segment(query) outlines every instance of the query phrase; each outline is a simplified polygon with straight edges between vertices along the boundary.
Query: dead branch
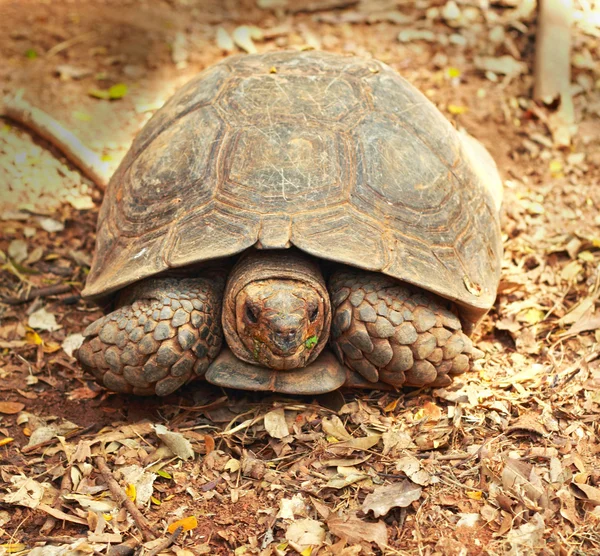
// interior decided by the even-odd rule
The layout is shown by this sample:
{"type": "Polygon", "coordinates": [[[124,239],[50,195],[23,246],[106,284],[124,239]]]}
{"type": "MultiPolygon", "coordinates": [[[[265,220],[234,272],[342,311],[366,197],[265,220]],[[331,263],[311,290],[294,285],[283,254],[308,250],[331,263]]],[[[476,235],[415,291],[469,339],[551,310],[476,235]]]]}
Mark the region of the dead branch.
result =
{"type": "Polygon", "coordinates": [[[114,478],[110,469],[107,465],[105,458],[101,456],[97,456],[94,460],[97,467],[101,473],[108,487],[116,501],[125,507],[134,520],[140,531],[145,541],[155,540],[156,535],[151,528],[146,519],[114,478]]]}
{"type": "Polygon", "coordinates": [[[79,138],[56,120],[42,110],[31,105],[22,98],[22,91],[15,95],[5,97],[0,104],[0,115],[11,119],[24,126],[48,141],[63,153],[67,159],[75,165],[81,172],[95,183],[101,190],[105,190],[108,180],[108,165],[100,159],[98,155],[83,144],[79,138]]]}
{"type": "Polygon", "coordinates": [[[55,284],[47,287],[29,289],[29,290],[20,295],[2,298],[0,301],[7,304],[16,305],[30,301],[38,297],[47,297],[70,292],[73,288],[69,285],[65,284],[55,284]]]}
{"type": "Polygon", "coordinates": [[[183,526],[178,526],[173,533],[157,546],[148,552],[146,556],[155,556],[164,550],[165,550],[175,543],[177,539],[183,531],[183,526]]]}

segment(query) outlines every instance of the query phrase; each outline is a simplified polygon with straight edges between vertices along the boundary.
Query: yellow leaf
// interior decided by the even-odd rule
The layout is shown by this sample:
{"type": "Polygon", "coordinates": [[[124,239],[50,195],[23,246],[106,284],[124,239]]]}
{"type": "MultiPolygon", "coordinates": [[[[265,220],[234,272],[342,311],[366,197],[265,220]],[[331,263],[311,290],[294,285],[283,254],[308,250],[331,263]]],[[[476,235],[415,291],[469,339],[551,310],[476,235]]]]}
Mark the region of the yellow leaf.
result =
{"type": "Polygon", "coordinates": [[[199,525],[195,516],[190,516],[179,520],[172,523],[168,526],[168,532],[173,533],[177,528],[181,526],[185,532],[195,528],[199,525]]]}
{"type": "Polygon", "coordinates": [[[592,241],[592,243],[593,247],[600,248],[600,239],[596,238],[595,237],[592,241]]]}
{"type": "Polygon", "coordinates": [[[161,505],[161,501],[153,496],[152,495],[150,499],[152,503],[153,504],[159,506],[161,505]]]}
{"type": "Polygon", "coordinates": [[[468,111],[468,107],[460,105],[449,104],[447,108],[448,108],[448,110],[451,114],[456,115],[462,114],[468,111]]]}
{"type": "Polygon", "coordinates": [[[21,552],[27,549],[26,545],[19,543],[9,543],[5,544],[0,544],[0,548],[4,549],[5,552],[9,554],[20,552],[21,552]]]}
{"type": "Polygon", "coordinates": [[[336,443],[340,441],[335,437],[331,435],[327,435],[329,436],[326,436],[326,440],[330,443],[336,443]]]}
{"type": "Polygon", "coordinates": [[[26,328],[26,334],[25,339],[28,344],[36,345],[40,345],[44,343],[43,342],[42,338],[38,335],[36,331],[30,328],[26,328]]]}
{"type": "Polygon", "coordinates": [[[103,514],[102,514],[105,521],[110,521],[114,518],[113,517],[111,514],[105,513],[103,514]]]}
{"type": "Polygon", "coordinates": [[[555,159],[550,162],[549,167],[552,177],[563,177],[563,165],[561,161],[556,159],[555,159]]]}
{"type": "Polygon", "coordinates": [[[85,112],[76,110],[72,112],[73,117],[78,120],[83,122],[87,122],[92,120],[92,116],[85,112]]]}
{"type": "Polygon", "coordinates": [[[60,350],[61,349],[61,345],[53,342],[48,342],[44,344],[43,351],[45,353],[53,353],[60,350]]]}
{"type": "Polygon", "coordinates": [[[133,502],[135,502],[136,498],[136,489],[135,485],[130,483],[127,487],[126,490],[126,494],[129,499],[133,502]]]}
{"type": "Polygon", "coordinates": [[[460,77],[461,74],[461,70],[457,68],[453,67],[449,67],[446,69],[446,73],[449,78],[453,78],[460,77]]]}
{"type": "Polygon", "coordinates": [[[9,444],[9,443],[14,441],[14,439],[10,437],[5,437],[7,438],[0,439],[0,446],[3,446],[9,444]]]}
{"type": "Polygon", "coordinates": [[[301,556],[311,556],[313,550],[313,546],[309,546],[306,548],[301,552],[300,553],[301,556]]]}
{"type": "Polygon", "coordinates": [[[529,308],[523,316],[524,320],[530,324],[534,325],[542,321],[545,316],[545,312],[537,308],[529,308]]]}
{"type": "Polygon", "coordinates": [[[391,412],[395,410],[400,400],[400,398],[397,398],[391,402],[389,404],[388,403],[384,409],[385,412],[391,412]]]}
{"type": "Polygon", "coordinates": [[[584,261],[589,262],[594,262],[594,255],[589,251],[583,251],[578,254],[578,258],[584,261]]]}
{"type": "Polygon", "coordinates": [[[483,493],[480,491],[467,491],[466,493],[469,498],[475,500],[481,500],[483,496],[483,493]]]}

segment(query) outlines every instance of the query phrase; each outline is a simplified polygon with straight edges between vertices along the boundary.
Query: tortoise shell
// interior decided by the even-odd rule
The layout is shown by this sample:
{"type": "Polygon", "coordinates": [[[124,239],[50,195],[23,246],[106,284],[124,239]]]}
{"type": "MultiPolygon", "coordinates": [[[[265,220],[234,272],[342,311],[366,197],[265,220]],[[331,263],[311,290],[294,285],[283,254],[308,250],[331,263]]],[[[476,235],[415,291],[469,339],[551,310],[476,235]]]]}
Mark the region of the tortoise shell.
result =
{"type": "Polygon", "coordinates": [[[501,245],[497,206],[489,179],[478,167],[476,158],[455,129],[426,97],[386,65],[373,60],[312,51],[233,56],[207,69],[181,88],[152,118],[141,131],[110,182],[99,216],[96,252],[83,296],[101,299],[131,283],[166,270],[237,254],[248,248],[278,249],[294,246],[313,256],[383,273],[431,291],[460,304],[467,322],[475,323],[493,304],[500,271],[501,245]]]}

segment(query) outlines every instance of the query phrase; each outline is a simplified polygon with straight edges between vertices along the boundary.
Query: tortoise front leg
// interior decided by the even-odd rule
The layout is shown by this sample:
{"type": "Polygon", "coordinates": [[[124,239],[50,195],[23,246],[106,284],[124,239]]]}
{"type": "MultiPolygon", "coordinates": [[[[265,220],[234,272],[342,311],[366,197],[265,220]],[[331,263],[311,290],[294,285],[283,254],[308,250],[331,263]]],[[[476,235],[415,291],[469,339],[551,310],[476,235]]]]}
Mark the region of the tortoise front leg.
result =
{"type": "Polygon", "coordinates": [[[380,274],[351,269],[333,273],[329,285],[334,314],[332,322],[331,337],[333,348],[340,361],[372,383],[379,381],[395,386],[446,386],[452,382],[452,376],[467,371],[476,352],[471,341],[462,331],[459,319],[447,309],[447,302],[432,294],[404,285],[393,279],[380,274]]]}
{"type": "Polygon", "coordinates": [[[218,280],[199,278],[150,278],[128,288],[120,295],[119,306],[116,310],[91,324],[84,332],[85,339],[76,356],[83,367],[94,375],[99,383],[111,390],[123,393],[166,396],[194,378],[203,376],[207,368],[220,351],[222,342],[221,312],[222,286],[218,280]]]}

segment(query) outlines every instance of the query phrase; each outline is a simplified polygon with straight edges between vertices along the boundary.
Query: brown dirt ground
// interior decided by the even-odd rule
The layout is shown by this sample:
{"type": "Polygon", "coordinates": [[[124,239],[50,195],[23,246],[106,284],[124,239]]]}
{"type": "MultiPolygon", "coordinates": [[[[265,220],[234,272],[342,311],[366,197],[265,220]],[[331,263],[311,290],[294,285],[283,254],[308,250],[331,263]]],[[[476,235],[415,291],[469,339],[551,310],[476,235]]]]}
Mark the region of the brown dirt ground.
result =
{"type": "MultiPolygon", "coordinates": [[[[85,502],[112,502],[92,456],[103,454],[123,488],[136,481],[123,478],[124,465],[146,466],[157,474],[151,496],[155,498],[140,509],[160,536],[174,520],[194,516],[198,524],[163,552],[182,554],[294,554],[293,544],[284,543],[293,523],[309,518],[325,531],[324,546],[312,554],[600,554],[600,307],[600,46],[600,12],[595,2],[575,2],[578,17],[573,34],[573,79],[578,130],[569,149],[555,149],[546,121],[552,111],[531,102],[536,13],[515,12],[515,2],[501,1],[484,10],[478,2],[459,2],[463,23],[449,17],[448,4],[436,0],[348,2],[345,8],[314,11],[264,10],[252,1],[81,1],[0,0],[0,81],[3,95],[24,88],[27,101],[54,116],[114,168],[141,126],[179,85],[226,54],[216,43],[216,27],[258,26],[266,36],[255,44],[259,51],[312,46],[326,50],[373,56],[389,64],[426,93],[457,127],[465,128],[490,149],[505,179],[503,275],[496,304],[478,331],[476,341],[487,357],[450,390],[332,394],[315,399],[298,399],[219,390],[199,383],[165,399],[139,399],[106,393],[91,381],[60,346],[67,336],[79,332],[101,314],[79,298],[94,247],[96,217],[102,194],[55,149],[14,122],[0,122],[0,292],[5,298],[57,283],[71,287],[66,293],[0,306],[0,555],[77,541],[79,553],[106,553],[108,543],[141,538],[138,527],[117,507],[100,509],[85,502]],[[410,489],[422,484],[421,496],[375,517],[363,506],[366,496],[408,478],[410,489]],[[490,80],[476,66],[477,56],[516,56],[527,70],[511,79],[490,80]],[[196,457],[184,462],[165,450],[147,422],[160,423],[191,441],[196,457]],[[282,439],[272,437],[263,416],[282,407],[290,434],[282,439]],[[45,307],[61,327],[53,331],[28,328],[29,315],[45,307]],[[127,95],[112,102],[91,97],[88,91],[126,82],[127,95]],[[434,32],[434,41],[399,42],[398,32],[417,29],[434,32]],[[292,496],[304,497],[293,518],[276,515],[292,496]],[[28,450],[32,433],[50,426],[50,439],[28,450]],[[51,426],[67,421],[79,426],[73,435],[51,426]],[[358,440],[373,434],[384,435],[367,449],[358,440]],[[359,443],[347,446],[341,427],[359,443]],[[67,497],[56,501],[57,488],[67,497]],[[34,481],[24,487],[18,477],[34,481]]],[[[321,2],[289,2],[289,6],[325,4],[321,2]]]]}

